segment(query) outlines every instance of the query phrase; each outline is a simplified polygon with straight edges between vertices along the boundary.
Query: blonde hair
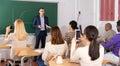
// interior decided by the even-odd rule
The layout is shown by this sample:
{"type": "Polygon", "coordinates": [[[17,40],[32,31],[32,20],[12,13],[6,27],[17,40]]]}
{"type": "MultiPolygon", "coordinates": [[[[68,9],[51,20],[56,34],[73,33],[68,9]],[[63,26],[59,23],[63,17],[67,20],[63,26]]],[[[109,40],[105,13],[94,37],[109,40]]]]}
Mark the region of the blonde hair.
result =
{"type": "Polygon", "coordinates": [[[14,23],[14,35],[19,41],[26,40],[28,35],[28,33],[26,31],[23,20],[19,19],[16,19],[14,23]]]}

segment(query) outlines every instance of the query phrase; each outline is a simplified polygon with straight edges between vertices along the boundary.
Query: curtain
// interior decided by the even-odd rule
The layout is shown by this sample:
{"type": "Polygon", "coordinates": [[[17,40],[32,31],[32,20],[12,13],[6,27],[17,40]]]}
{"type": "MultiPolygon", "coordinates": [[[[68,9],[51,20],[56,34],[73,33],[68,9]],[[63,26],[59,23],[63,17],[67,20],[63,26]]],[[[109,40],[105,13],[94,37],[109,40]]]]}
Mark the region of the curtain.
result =
{"type": "Polygon", "coordinates": [[[101,0],[100,4],[101,2],[100,7],[100,20],[103,21],[114,21],[115,17],[115,0],[101,0]]]}
{"type": "Polygon", "coordinates": [[[120,20],[120,0],[118,0],[118,20],[120,20]]]}

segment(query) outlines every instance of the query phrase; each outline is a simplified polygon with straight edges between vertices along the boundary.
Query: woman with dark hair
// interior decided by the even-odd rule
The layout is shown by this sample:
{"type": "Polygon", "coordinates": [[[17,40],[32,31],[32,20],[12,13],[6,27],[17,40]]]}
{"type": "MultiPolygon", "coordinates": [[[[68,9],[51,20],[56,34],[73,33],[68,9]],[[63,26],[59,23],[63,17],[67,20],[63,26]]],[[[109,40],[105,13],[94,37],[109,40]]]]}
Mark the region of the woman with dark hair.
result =
{"type": "Polygon", "coordinates": [[[73,20],[71,21],[70,22],[68,27],[69,31],[69,32],[66,33],[64,39],[67,43],[69,51],[68,49],[68,52],[67,57],[70,57],[70,52],[71,42],[72,40],[75,36],[75,29],[78,29],[77,24],[77,22],[73,20]]]}
{"type": "MultiPolygon", "coordinates": [[[[81,44],[82,42],[84,45],[84,47],[78,47],[73,53],[72,51],[71,60],[74,61],[79,61],[81,65],[82,66],[102,66],[102,62],[104,54],[104,48],[97,42],[98,32],[97,28],[95,26],[91,26],[91,25],[87,27],[86,27],[84,31],[84,35],[80,37],[81,44]]],[[[75,39],[73,39],[72,42],[72,44],[76,43],[75,39]]]]}
{"type": "Polygon", "coordinates": [[[70,22],[68,27],[69,31],[69,32],[66,33],[64,38],[67,43],[67,44],[71,44],[71,40],[72,40],[74,36],[75,38],[75,29],[78,29],[77,24],[77,22],[73,20],[71,21],[70,22]]]}
{"type": "Polygon", "coordinates": [[[68,49],[67,44],[62,37],[61,31],[60,30],[58,26],[54,26],[56,27],[52,27],[51,30],[51,40],[48,42],[47,42],[43,53],[42,58],[43,59],[45,64],[46,64],[46,66],[49,61],[50,60],[55,57],[60,56],[58,55],[62,56],[66,54],[67,50],[68,49]]]}

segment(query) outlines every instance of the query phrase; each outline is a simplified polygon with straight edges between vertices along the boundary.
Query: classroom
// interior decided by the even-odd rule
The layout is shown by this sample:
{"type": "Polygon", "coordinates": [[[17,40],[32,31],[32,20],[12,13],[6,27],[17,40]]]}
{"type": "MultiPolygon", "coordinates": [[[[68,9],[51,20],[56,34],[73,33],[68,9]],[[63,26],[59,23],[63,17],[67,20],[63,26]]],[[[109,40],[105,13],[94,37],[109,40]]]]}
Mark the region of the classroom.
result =
{"type": "Polygon", "coordinates": [[[120,66],[120,0],[5,0],[1,0],[0,3],[0,28],[1,26],[0,33],[0,66],[120,66]]]}

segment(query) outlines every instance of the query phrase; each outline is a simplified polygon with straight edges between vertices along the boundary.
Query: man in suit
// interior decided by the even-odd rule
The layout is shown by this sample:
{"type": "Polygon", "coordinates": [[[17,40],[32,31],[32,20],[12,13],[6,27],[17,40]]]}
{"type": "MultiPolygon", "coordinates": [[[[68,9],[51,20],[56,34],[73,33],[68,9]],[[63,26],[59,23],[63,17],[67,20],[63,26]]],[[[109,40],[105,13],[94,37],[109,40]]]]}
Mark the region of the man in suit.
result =
{"type": "Polygon", "coordinates": [[[48,17],[44,15],[45,11],[45,9],[44,8],[40,8],[39,11],[39,15],[38,15],[34,17],[33,26],[35,29],[36,40],[35,49],[39,48],[39,44],[41,40],[41,48],[44,48],[45,46],[46,38],[47,34],[48,24],[49,20],[48,22],[48,17]]]}

